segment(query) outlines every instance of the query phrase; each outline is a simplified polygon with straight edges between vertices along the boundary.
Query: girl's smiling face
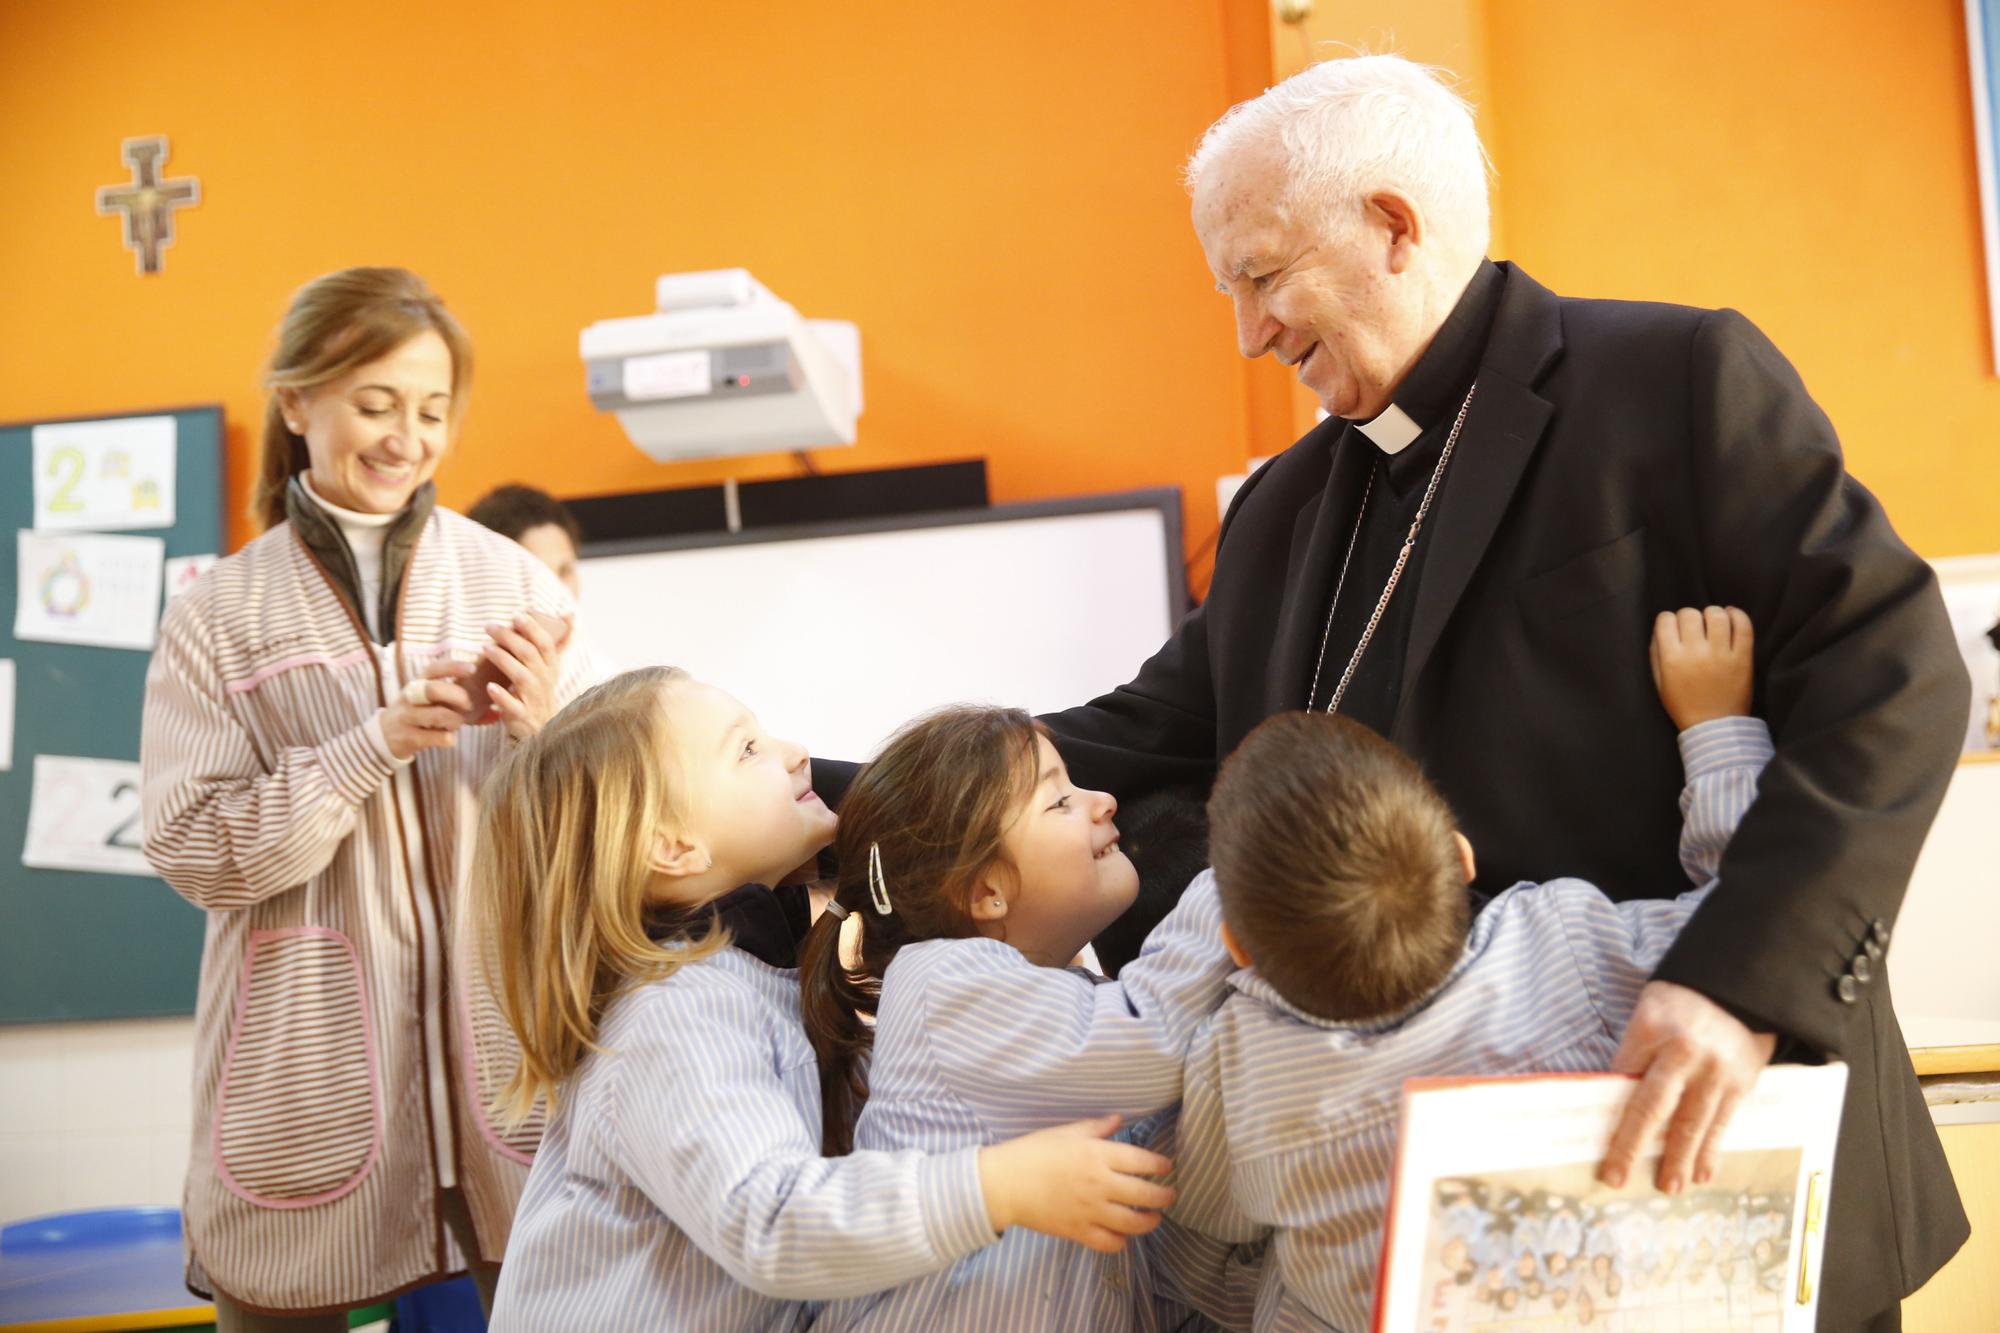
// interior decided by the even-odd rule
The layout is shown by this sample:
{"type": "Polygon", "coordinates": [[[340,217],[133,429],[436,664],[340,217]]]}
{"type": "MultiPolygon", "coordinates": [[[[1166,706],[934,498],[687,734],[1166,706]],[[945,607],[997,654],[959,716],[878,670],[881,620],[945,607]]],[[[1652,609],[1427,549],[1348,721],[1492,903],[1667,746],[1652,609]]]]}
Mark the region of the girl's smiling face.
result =
{"type": "Polygon", "coordinates": [[[672,785],[683,793],[673,848],[664,849],[659,860],[665,882],[658,896],[682,903],[706,902],[744,883],[776,884],[783,876],[805,863],[832,840],[836,818],[813,790],[809,757],[803,745],[769,735],[748,708],[724,691],[690,678],[662,687],[662,703],[668,718],[665,760],[676,777],[672,785]]]}
{"type": "Polygon", "coordinates": [[[1119,846],[1119,833],[1112,819],[1118,803],[1107,793],[1074,787],[1059,755],[1046,737],[1037,737],[1033,787],[1016,806],[1003,838],[1004,862],[989,868],[973,891],[972,914],[982,932],[1013,945],[1035,963],[1065,966],[1083,947],[1131,905],[1138,890],[1137,871],[1119,846]]]}

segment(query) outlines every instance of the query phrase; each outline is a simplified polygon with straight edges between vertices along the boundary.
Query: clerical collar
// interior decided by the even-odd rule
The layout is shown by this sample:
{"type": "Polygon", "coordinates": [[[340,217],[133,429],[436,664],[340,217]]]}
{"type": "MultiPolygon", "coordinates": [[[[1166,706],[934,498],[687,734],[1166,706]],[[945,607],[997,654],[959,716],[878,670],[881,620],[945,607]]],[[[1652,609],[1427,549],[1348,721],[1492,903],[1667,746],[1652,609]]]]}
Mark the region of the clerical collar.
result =
{"type": "Polygon", "coordinates": [[[1447,415],[1455,411],[1477,371],[1505,279],[1505,273],[1489,258],[1481,263],[1433,339],[1399,385],[1392,403],[1372,420],[1354,425],[1384,454],[1397,455],[1447,415]]]}
{"type": "Polygon", "coordinates": [[[732,945],[774,968],[791,969],[798,967],[797,949],[811,923],[807,891],[801,886],[770,887],[747,883],[715,900],[692,909],[653,912],[644,922],[648,936],[657,941],[679,938],[702,939],[718,924],[730,930],[732,945]]]}

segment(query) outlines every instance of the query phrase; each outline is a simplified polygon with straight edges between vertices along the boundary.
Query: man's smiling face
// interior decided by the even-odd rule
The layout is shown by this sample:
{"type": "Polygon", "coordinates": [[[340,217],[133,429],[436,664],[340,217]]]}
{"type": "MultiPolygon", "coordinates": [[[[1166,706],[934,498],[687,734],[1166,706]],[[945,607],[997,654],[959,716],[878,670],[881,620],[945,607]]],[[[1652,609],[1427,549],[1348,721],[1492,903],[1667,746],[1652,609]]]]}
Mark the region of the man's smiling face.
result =
{"type": "Polygon", "coordinates": [[[1193,202],[1193,224],[1218,287],[1233,300],[1240,353],[1251,359],[1269,353],[1291,367],[1331,415],[1366,421],[1387,406],[1424,342],[1422,296],[1396,256],[1409,239],[1398,234],[1396,221],[1369,202],[1353,219],[1329,221],[1304,208],[1286,209],[1286,165],[1281,150],[1249,143],[1219,161],[1204,175],[1193,202]]]}

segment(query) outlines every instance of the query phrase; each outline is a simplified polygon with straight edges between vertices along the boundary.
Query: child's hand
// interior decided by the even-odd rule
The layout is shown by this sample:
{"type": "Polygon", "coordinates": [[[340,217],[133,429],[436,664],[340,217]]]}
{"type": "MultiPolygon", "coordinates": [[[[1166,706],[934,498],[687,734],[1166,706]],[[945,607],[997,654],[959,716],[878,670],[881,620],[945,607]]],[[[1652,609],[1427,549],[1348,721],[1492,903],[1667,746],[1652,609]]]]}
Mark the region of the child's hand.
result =
{"type": "Polygon", "coordinates": [[[1653,677],[1664,706],[1680,731],[1716,718],[1749,715],[1752,697],[1753,646],[1751,621],[1741,609],[1711,606],[1701,609],[1689,607],[1657,616],[1649,656],[1653,677]]]}
{"type": "Polygon", "coordinates": [[[1164,1157],[1133,1145],[1106,1141],[1119,1122],[1115,1114],[1031,1133],[979,1150],[979,1172],[990,1221],[996,1233],[1017,1225],[1110,1254],[1123,1248],[1127,1236],[1148,1233],[1159,1224],[1159,1210],[1173,1203],[1173,1189],[1143,1178],[1165,1174],[1172,1164],[1164,1157]]]}

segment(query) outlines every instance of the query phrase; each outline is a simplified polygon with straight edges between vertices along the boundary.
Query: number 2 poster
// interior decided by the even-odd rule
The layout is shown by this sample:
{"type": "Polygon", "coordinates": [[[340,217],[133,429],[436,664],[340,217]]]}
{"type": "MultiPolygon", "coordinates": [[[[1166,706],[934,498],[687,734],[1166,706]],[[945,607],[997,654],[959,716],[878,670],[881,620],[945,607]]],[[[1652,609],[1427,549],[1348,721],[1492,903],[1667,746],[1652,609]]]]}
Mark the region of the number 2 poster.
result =
{"type": "Polygon", "coordinates": [[[140,768],[138,762],[37,754],[34,759],[32,798],[22,859],[25,866],[47,869],[67,869],[119,874],[151,875],[142,850],[139,788],[140,768]]]}
{"type": "Polygon", "coordinates": [[[39,532],[170,528],[175,524],[177,423],[171,415],[37,425],[32,430],[35,508],[34,529],[39,532]]]}

